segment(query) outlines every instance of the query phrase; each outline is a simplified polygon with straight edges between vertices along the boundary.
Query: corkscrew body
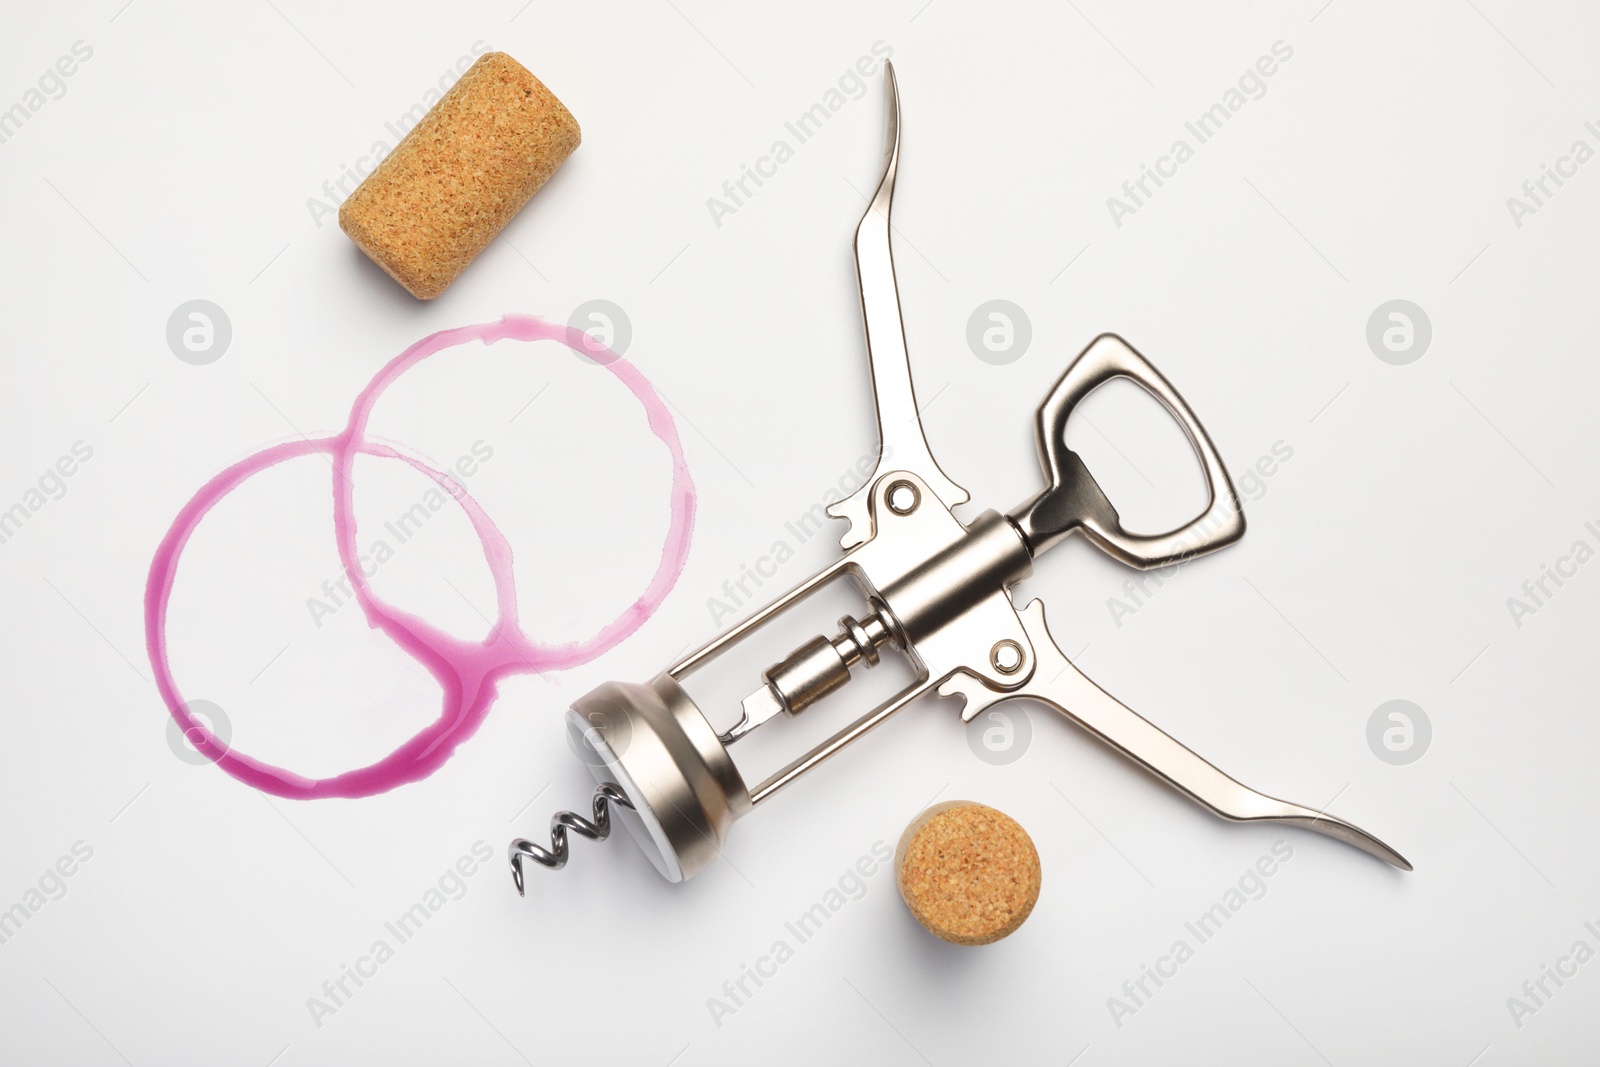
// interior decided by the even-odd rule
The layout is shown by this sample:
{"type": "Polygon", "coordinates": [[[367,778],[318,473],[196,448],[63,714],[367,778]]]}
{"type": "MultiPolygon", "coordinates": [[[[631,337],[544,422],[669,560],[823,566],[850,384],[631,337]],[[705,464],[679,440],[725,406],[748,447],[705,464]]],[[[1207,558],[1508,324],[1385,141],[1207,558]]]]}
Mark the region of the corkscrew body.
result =
{"type": "Polygon", "coordinates": [[[1038,410],[1035,437],[1047,486],[1006,515],[990,509],[965,522],[950,510],[969,498],[934,462],[918,419],[890,249],[889,215],[899,158],[899,110],[892,65],[885,63],[889,126],[882,179],[856,234],[855,249],[881,442],[879,467],[858,492],[831,505],[830,513],[849,522],[841,558],[643,685],[609,682],[576,701],[566,717],[572,742],[599,782],[592,822],[567,812],[552,819],[552,849],[517,840],[509,854],[519,892],[524,856],[556,869],[567,859],[566,828],[599,839],[609,831],[607,801],[663,877],[675,882],[689,878],[716,859],[734,821],[925,695],[961,698],[964,722],[1004,700],[1027,698],[1046,704],[1212,812],[1229,820],[1278,822],[1324,833],[1409,871],[1411,864],[1381,840],[1330,814],[1263,795],[1234,780],[1096,686],[1065,656],[1046,625],[1043,603],[1014,604],[1011,587],[1031,573],[1034,558],[1075,533],[1130,567],[1161,567],[1231,545],[1246,528],[1238,497],[1213,443],[1182,397],[1140,353],[1116,335],[1101,334],[1069,365],[1038,410]],[[1210,498],[1202,514],[1175,530],[1153,535],[1130,532],[1080,458],[1065,445],[1065,429],[1078,402],[1115,377],[1133,381],[1160,402],[1185,431],[1201,466],[1210,498]],[[834,581],[850,581],[862,595],[863,611],[841,619],[835,637],[816,636],[763,672],[732,724],[718,731],[684,690],[682,682],[777,617],[834,581]],[[912,684],[750,788],[728,750],[755,729],[797,714],[849,684],[855,670],[872,668],[887,651],[903,654],[916,675],[912,684]]]}

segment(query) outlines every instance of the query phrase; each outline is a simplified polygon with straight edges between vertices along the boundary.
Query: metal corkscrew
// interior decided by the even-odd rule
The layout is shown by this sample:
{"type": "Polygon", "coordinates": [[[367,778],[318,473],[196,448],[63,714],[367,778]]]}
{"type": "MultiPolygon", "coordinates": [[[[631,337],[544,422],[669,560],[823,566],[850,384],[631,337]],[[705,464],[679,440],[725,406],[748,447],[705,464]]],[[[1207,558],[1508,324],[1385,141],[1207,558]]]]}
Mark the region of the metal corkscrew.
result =
{"type": "Polygon", "coordinates": [[[586,819],[575,812],[561,811],[552,816],[550,827],[552,844],[548,849],[523,838],[514,840],[509,850],[514,882],[520,896],[525,890],[522,860],[526,856],[552,870],[561,870],[570,857],[570,846],[567,834],[568,828],[591,840],[604,841],[609,835],[611,827],[609,803],[632,809],[632,803],[616,784],[607,782],[596,787],[592,802],[592,819],[586,819]]]}
{"type": "Polygon", "coordinates": [[[522,892],[524,856],[558,870],[568,859],[567,829],[600,841],[610,833],[610,805],[660,873],[673,883],[687,879],[715,860],[734,821],[928,693],[961,698],[966,723],[1001,701],[1027,697],[1048,705],[1213,813],[1228,820],[1288,823],[1342,840],[1405,870],[1412,867],[1399,853],[1366,831],[1322,811],[1275,799],[1237,782],[1095,685],[1063,653],[1047,626],[1042,601],[1016,606],[1010,588],[1032,572],[1033,558],[1076,533],[1129,567],[1162,567],[1228,546],[1243,536],[1245,524],[1237,494],[1211,440],[1182,397],[1140,353],[1115,334],[1101,334],[1072,362],[1037,411],[1036,438],[1047,487],[1005,515],[991,509],[964,523],[950,511],[969,497],[934,461],[918,417],[891,254],[889,217],[899,158],[899,105],[892,65],[886,63],[887,131],[882,178],[855,235],[855,251],[881,443],[879,467],[858,491],[828,509],[849,523],[841,558],[645,684],[607,682],[577,701],[568,712],[569,736],[600,782],[591,820],[567,811],[553,817],[549,850],[520,838],[509,849],[513,878],[522,892]],[[1073,409],[1092,391],[1116,377],[1131,380],[1157,399],[1185,431],[1201,465],[1210,498],[1202,514],[1175,530],[1149,536],[1129,531],[1082,461],[1064,442],[1073,409]],[[682,681],[813,593],[842,577],[852,580],[864,599],[858,615],[841,618],[837,635],[814,637],[764,672],[732,726],[719,732],[684,690],[682,681]],[[758,784],[748,787],[730,755],[730,746],[770,721],[797,715],[879,662],[886,649],[906,656],[916,676],[911,684],[758,784]]]}

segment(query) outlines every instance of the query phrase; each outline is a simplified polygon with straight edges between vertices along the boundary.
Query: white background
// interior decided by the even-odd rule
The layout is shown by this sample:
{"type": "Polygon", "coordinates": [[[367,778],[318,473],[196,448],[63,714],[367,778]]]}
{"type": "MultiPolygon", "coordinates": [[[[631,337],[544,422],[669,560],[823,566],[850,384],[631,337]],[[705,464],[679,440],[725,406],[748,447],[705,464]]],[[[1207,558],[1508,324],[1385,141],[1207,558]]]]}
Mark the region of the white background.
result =
{"type": "MultiPolygon", "coordinates": [[[[1589,961],[1519,1026],[1506,1002],[1600,926],[1595,627],[1600,565],[1586,564],[1518,627],[1506,604],[1600,520],[1592,445],[1598,162],[1583,168],[1518,227],[1505,202],[1600,119],[1594,16],[1579,5],[1467,0],[1269,4],[814,3],[788,15],[709,1],[345,4],[98,2],[8,6],[0,39],[0,108],[16,102],[79,40],[94,54],[0,151],[0,301],[6,329],[0,508],[18,502],[77,440],[94,454],[0,551],[4,622],[0,909],[18,902],[80,840],[93,855],[0,951],[0,1058],[13,1063],[971,1063],[1579,1063],[1597,1056],[1600,963],[1589,961]],[[977,506],[1007,508],[1038,488],[1031,412],[1072,356],[1101,330],[1122,332],[1186,394],[1237,476],[1281,442],[1293,452],[1248,500],[1245,541],[1187,568],[1118,626],[1108,606],[1129,573],[1076,541],[1046,559],[1023,592],[1047,598],[1063,645],[1093,678],[1249,785],[1351,818],[1411,857],[1408,875],[1316,835],[1217,822],[1036,707],[1026,754],[1004,767],[977,759],[951,704],[921,704],[736,826],[724,862],[684,886],[667,886],[627,842],[576,842],[573,864],[515,896],[500,857],[511,835],[539,836],[552,809],[586,805],[590,778],[562,741],[562,707],[604,678],[643,679],[716,631],[707,604],[875,444],[849,237],[877,172],[883,113],[878,76],[720,227],[705,204],[880,41],[893,48],[905,112],[896,242],[906,326],[931,445],[977,506]],[[678,410],[701,507],[689,568],[658,616],[611,655],[567,674],[509,680],[483,728],[429,780],[361,802],[272,800],[172,751],[144,649],[141,596],[153,549],[178,509],[210,475],[267,443],[338,430],[357,389],[405,345],[434,330],[526,311],[560,321],[596,297],[627,310],[634,360],[678,410]],[[579,117],[584,144],[498,241],[436,302],[415,303],[307,206],[478,40],[527,64],[579,117]],[[1045,890],[1021,932],[984,950],[943,946],[913,924],[884,870],[720,1027],[707,1001],[933,797],[983,800],[1017,817],[1038,843],[1045,890]],[[1115,226],[1106,204],[1280,40],[1294,56],[1147,204],[1115,226]],[[316,1022],[307,1005],[480,839],[496,856],[337,1012],[316,1022]],[[1281,839],[1294,858],[1135,1013],[1116,1020],[1108,1004],[1281,839]],[[208,367],[179,362],[164,339],[171,311],[197,297],[226,309],[232,346],[208,367]],[[1367,347],[1367,317],[1396,297],[1426,309],[1434,339],[1416,363],[1390,366],[1367,347]],[[1368,749],[1368,717],[1397,697],[1425,709],[1434,739],[1419,762],[1391,766],[1368,749]],[[1005,367],[974,358],[966,320],[995,297],[1026,309],[1032,346],[1005,367]]],[[[643,589],[665,528],[666,459],[617,383],[550,345],[459,350],[409,377],[379,409],[373,430],[446,463],[482,439],[495,453],[470,486],[514,543],[527,628],[542,640],[589,635],[643,589]]],[[[240,749],[316,776],[375,760],[438,712],[433,681],[346,607],[317,628],[305,602],[336,574],[325,463],[307,458],[254,481],[208,518],[183,561],[171,631],[179,686],[226,709],[240,749]]],[[[1135,397],[1107,390],[1074,438],[1132,524],[1178,519],[1200,494],[1180,438],[1135,397]]],[[[446,513],[380,573],[381,593],[464,634],[482,633],[490,585],[465,522],[446,513]]],[[[357,467],[363,531],[410,506],[418,481],[376,462],[357,467]]],[[[872,677],[752,748],[787,757],[886,684],[872,677]]],[[[813,538],[761,597],[833,560],[832,537],[813,538]]]]}

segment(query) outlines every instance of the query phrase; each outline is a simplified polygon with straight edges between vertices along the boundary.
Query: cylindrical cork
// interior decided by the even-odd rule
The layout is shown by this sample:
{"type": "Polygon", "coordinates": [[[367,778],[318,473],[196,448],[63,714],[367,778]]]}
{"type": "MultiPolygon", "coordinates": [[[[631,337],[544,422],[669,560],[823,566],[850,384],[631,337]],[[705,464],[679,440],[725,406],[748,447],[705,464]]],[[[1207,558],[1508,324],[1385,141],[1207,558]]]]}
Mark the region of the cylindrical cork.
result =
{"type": "Polygon", "coordinates": [[[988,806],[966,801],[951,801],[932,806],[911,822],[898,844],[895,861],[897,885],[911,913],[923,927],[942,939],[959,945],[984,945],[1004,938],[1019,928],[1031,912],[1040,894],[1042,875],[1038,854],[1027,832],[1010,817],[988,806]]]}
{"type": "Polygon", "coordinates": [[[504,52],[485,53],[344,202],[339,213],[340,226],[359,248],[419,300],[438,296],[490,242],[579,145],[580,129],[572,115],[538,79],[504,52]]]}

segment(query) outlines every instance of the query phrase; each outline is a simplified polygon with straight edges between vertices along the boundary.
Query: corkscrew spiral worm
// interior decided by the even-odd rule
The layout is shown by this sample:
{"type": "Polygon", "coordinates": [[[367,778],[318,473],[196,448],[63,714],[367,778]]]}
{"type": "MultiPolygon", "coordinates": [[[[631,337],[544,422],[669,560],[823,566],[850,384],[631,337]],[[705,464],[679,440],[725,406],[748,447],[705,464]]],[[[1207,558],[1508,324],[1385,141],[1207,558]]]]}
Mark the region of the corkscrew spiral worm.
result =
{"type": "Polygon", "coordinates": [[[592,819],[586,819],[574,811],[561,811],[552,816],[550,824],[551,846],[547,848],[523,838],[515,839],[508,848],[508,855],[514,882],[520,897],[525,893],[522,861],[525,856],[552,870],[562,869],[569,859],[570,847],[567,831],[571,830],[589,839],[603,841],[608,837],[611,827],[609,803],[632,809],[633,805],[618,785],[603,782],[593,794],[592,819]]]}

